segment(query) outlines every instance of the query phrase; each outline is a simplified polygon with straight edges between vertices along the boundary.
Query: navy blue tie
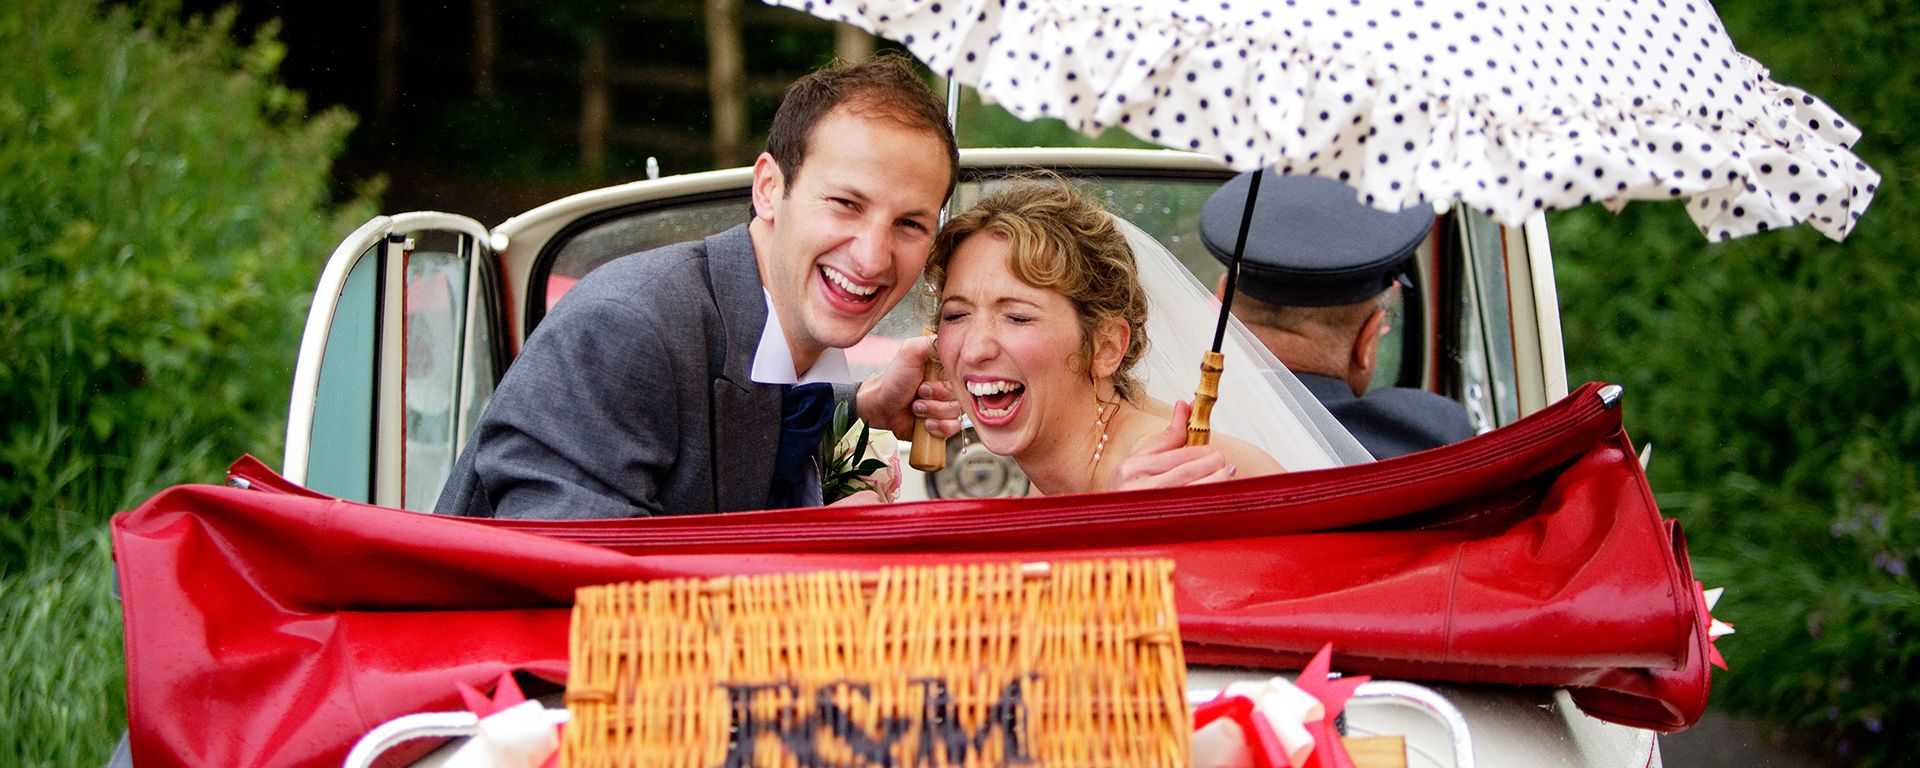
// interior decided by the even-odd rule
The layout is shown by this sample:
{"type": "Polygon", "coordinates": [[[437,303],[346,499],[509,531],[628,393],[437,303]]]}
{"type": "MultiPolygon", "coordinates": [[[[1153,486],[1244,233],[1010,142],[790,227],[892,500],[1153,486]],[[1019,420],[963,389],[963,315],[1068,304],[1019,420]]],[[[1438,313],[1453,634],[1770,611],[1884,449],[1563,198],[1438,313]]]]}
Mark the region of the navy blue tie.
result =
{"type": "Polygon", "coordinates": [[[787,386],[784,390],[781,429],[767,507],[771,509],[799,507],[812,503],[817,499],[817,494],[807,494],[806,484],[819,482],[817,475],[809,471],[811,459],[819,447],[822,437],[833,418],[834,394],[832,385],[823,382],[787,386]]]}

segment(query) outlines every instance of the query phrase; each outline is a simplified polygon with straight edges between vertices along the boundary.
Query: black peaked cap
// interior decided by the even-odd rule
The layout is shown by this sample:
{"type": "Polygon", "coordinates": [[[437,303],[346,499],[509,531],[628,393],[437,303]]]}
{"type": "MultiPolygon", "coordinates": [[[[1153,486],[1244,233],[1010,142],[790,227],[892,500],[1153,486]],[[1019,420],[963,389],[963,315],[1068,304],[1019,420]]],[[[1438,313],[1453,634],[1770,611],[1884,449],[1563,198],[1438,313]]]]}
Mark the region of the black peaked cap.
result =
{"type": "MultiPolygon", "coordinates": [[[[1359,203],[1355,190],[1340,182],[1316,176],[1283,176],[1265,168],[1242,263],[1237,290],[1264,302],[1287,306],[1330,306],[1359,302],[1383,292],[1402,272],[1432,227],[1434,212],[1426,202],[1394,214],[1359,203]]],[[[1200,235],[1207,249],[1224,264],[1229,264],[1241,222],[1252,171],[1234,177],[1211,196],[1200,213],[1200,235]]]]}

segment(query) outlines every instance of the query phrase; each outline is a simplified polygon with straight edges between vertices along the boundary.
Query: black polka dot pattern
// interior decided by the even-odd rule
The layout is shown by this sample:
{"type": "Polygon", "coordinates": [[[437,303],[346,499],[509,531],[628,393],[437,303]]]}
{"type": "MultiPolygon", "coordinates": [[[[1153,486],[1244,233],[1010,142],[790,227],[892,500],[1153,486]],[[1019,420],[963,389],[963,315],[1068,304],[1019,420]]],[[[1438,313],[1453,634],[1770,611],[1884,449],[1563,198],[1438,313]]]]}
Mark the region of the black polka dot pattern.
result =
{"type": "Polygon", "coordinates": [[[1374,206],[1393,211],[1421,201],[1456,201],[1515,226],[1534,213],[1598,202],[1617,210],[1631,200],[1681,198],[1704,235],[1719,240],[1806,222],[1837,241],[1845,237],[1876,192],[1881,177],[1850,151],[1860,132],[1823,102],[1796,88],[1774,82],[1760,65],[1735,50],[1707,0],[1406,0],[1393,6],[1355,0],[865,0],[771,0],[903,42],[934,71],[956,78],[1025,120],[1054,116],[1091,135],[1114,125],[1160,145],[1210,154],[1241,171],[1261,166],[1343,180],[1374,206]]]}

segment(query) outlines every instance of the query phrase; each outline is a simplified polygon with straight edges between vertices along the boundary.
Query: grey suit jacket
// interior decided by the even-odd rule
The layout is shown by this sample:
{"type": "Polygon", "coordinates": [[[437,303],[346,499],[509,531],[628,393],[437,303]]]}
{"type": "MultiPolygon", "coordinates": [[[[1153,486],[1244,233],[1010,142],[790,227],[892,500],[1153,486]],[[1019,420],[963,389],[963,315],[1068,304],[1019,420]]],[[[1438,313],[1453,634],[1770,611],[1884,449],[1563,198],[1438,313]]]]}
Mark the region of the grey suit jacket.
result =
{"type": "Polygon", "coordinates": [[[541,519],[610,518],[760,509],[766,505],[779,434],[782,387],[752,382],[749,375],[767,312],[753,249],[745,224],[700,241],[669,246],[612,260],[584,277],[545,317],[506,373],[436,505],[436,512],[468,516],[541,519]]]}
{"type": "Polygon", "coordinates": [[[1364,397],[1355,397],[1350,386],[1341,379],[1296,371],[1297,378],[1376,459],[1388,459],[1457,442],[1472,437],[1474,433],[1463,406],[1452,400],[1424,390],[1397,387],[1370,390],[1364,397]]]}

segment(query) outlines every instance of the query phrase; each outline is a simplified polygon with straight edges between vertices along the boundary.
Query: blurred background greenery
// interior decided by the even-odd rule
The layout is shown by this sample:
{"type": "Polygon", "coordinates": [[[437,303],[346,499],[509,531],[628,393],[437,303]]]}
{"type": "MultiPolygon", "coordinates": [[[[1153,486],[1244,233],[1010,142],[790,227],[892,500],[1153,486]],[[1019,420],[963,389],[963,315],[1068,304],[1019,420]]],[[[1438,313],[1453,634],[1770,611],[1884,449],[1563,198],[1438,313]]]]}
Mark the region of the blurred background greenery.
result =
{"type": "MultiPolygon", "coordinates": [[[[350,2],[120,3],[11,0],[0,25],[0,139],[0,489],[0,762],[23,765],[99,765],[125,723],[124,673],[104,519],[175,482],[219,482],[225,464],[249,451],[277,466],[294,349],[314,278],[335,241],[376,210],[449,209],[492,222],[567,193],[643,176],[650,156],[669,174],[736,163],[751,155],[783,84],[840,49],[870,44],[794,13],[745,4],[738,23],[749,41],[737,87],[744,129],[724,138],[709,125],[724,106],[709,97],[702,4],[492,0],[457,3],[350,2]]],[[[1832,104],[1866,132],[1857,151],[1887,177],[1871,210],[1844,246],[1804,229],[1708,245],[1675,204],[1636,204],[1617,216],[1592,208],[1551,217],[1572,378],[1626,383],[1629,431],[1655,448],[1650,475],[1664,510],[1688,527],[1697,574],[1732,589],[1718,611],[1742,631],[1721,643],[1733,670],[1716,676],[1713,706],[1813,740],[1832,764],[1898,765],[1920,749],[1920,588],[1920,306],[1913,297],[1920,212],[1904,193],[1919,166],[1909,136],[1920,71],[1909,63],[1918,15],[1910,2],[1725,1],[1718,6],[1738,47],[1832,104]]],[[[962,133],[970,145],[1088,143],[1058,124],[1028,125],[969,103],[962,133]]]]}
{"type": "Polygon", "coordinates": [[[1717,611],[1740,630],[1720,643],[1732,668],[1714,679],[1714,708],[1751,714],[1816,738],[1835,762],[1906,766],[1920,745],[1920,605],[1914,570],[1920,566],[1920,332],[1920,300],[1916,300],[1920,213],[1910,192],[1920,165],[1912,116],[1920,104],[1920,72],[1910,57],[1920,21],[1912,3],[1738,2],[1715,3],[1737,46],[1787,81],[1825,99],[1864,131],[1856,152],[1885,176],[1870,210],[1843,245],[1804,228],[1709,246],[1675,205],[1634,204],[1617,217],[1593,208],[1551,217],[1570,377],[1625,383],[1628,431],[1654,448],[1649,474],[1663,511],[1685,525],[1698,578],[1730,589],[1717,611]]]}

